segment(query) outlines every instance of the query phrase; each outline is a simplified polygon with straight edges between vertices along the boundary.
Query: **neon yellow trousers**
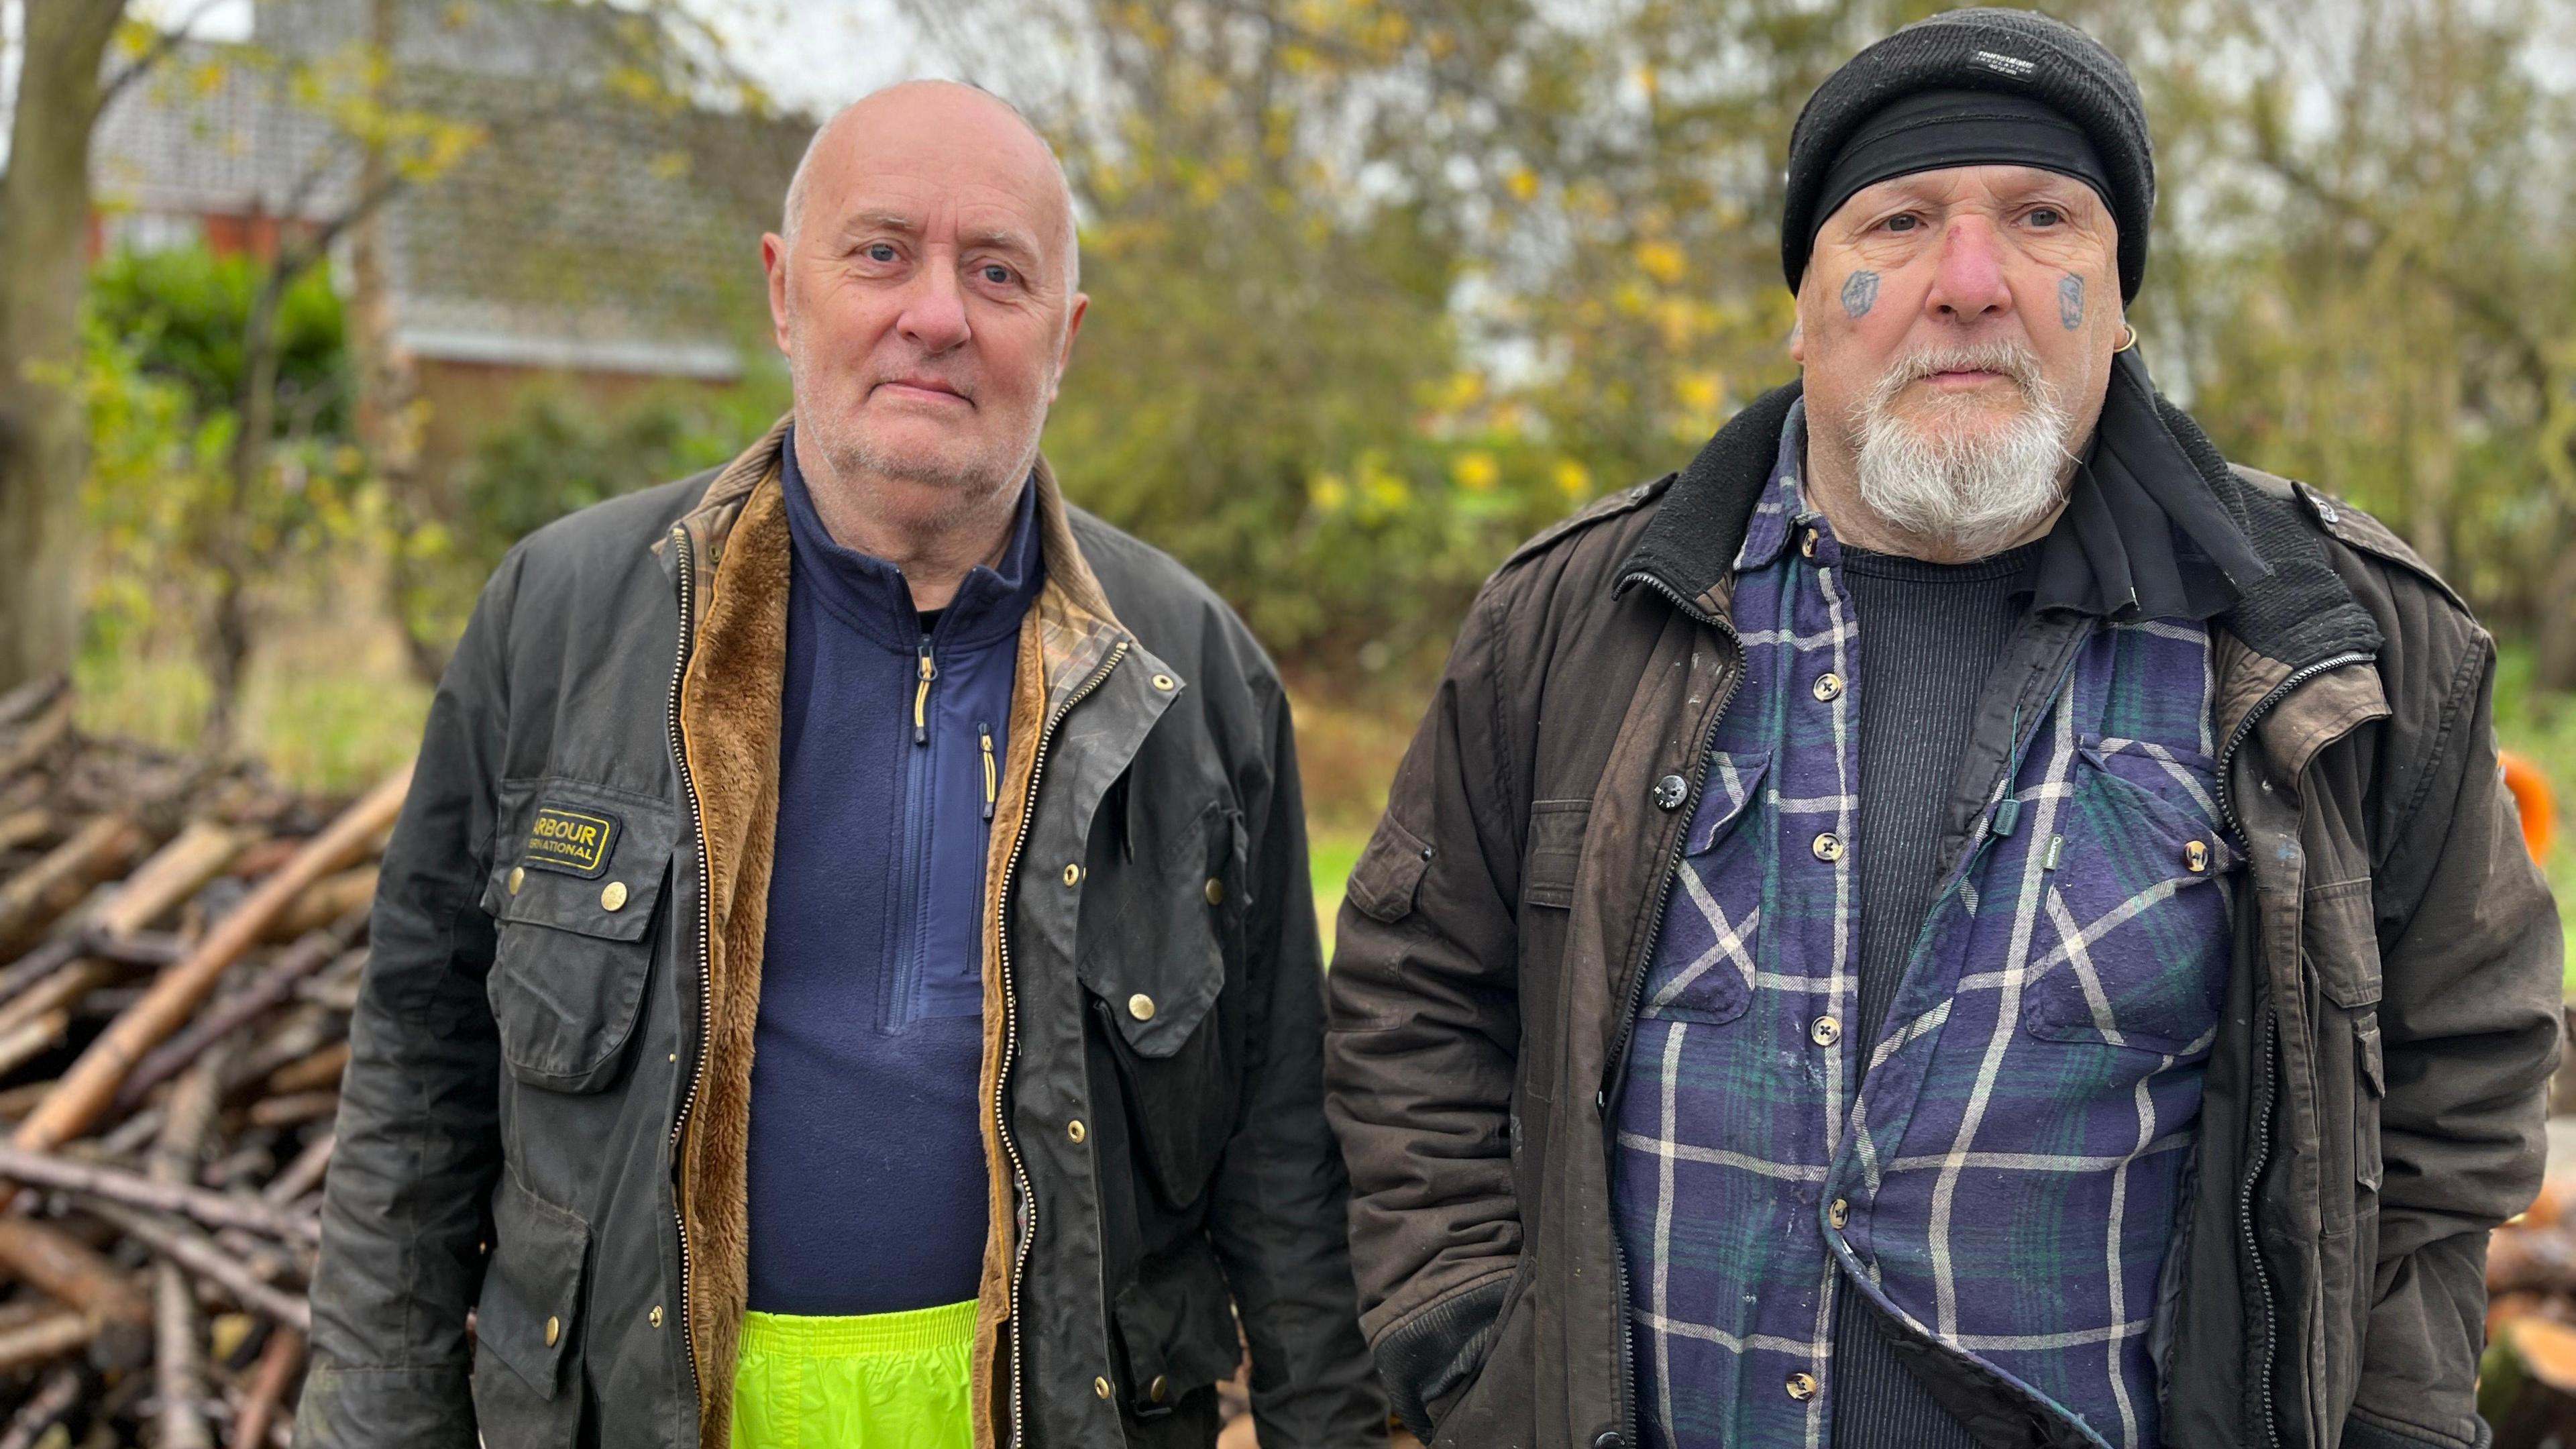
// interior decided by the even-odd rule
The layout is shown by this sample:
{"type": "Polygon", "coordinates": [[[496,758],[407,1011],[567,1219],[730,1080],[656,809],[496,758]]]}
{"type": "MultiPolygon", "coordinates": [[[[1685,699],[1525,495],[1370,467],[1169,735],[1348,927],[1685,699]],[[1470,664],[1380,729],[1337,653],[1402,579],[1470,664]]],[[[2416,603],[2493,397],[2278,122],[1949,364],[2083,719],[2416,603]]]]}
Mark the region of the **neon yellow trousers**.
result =
{"type": "Polygon", "coordinates": [[[811,1317],[747,1313],[744,1318],[736,1379],[733,1449],[971,1449],[970,1380],[976,1303],[969,1302],[899,1313],[853,1317],[811,1317]]]}

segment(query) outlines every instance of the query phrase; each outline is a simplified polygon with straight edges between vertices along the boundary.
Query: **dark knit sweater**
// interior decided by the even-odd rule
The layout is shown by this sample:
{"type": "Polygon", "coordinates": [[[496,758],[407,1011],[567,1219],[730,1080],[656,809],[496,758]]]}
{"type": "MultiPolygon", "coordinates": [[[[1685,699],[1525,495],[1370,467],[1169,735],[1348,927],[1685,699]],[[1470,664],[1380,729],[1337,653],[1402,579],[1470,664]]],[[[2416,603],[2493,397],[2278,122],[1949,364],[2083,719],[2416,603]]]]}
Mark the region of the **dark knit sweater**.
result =
{"type": "MultiPolygon", "coordinates": [[[[1843,546],[1843,576],[1859,621],[1858,679],[1861,779],[1856,847],[1860,898],[1860,1030],[1874,1043],[1936,893],[1940,819],[1969,740],[1977,702],[2024,612],[2028,576],[2041,546],[2033,544],[1971,564],[1948,566],[1843,546]]],[[[1845,1292],[1838,1302],[1833,1350],[1835,1404],[1832,1439],[1836,1449],[1974,1449],[1974,1440],[1896,1358],[1880,1328],[1880,1313],[1857,1293],[1845,1292]]]]}

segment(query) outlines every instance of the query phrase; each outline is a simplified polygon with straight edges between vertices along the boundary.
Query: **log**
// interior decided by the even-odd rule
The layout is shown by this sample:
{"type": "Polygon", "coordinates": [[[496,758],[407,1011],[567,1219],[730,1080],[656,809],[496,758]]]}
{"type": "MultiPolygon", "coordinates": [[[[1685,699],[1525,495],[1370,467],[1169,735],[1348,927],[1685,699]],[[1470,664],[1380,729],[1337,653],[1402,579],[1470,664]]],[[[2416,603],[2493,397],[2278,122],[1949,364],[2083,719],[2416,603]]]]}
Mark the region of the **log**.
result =
{"type": "Polygon", "coordinates": [[[276,1070],[267,1077],[264,1089],[271,1096],[325,1089],[337,1092],[351,1054],[350,1044],[344,1039],[276,1070]]]}
{"type": "Polygon", "coordinates": [[[92,886],[117,874],[145,843],[143,831],[133,820],[118,813],[94,817],[71,837],[0,888],[0,956],[12,955],[62,914],[77,906],[92,886]]]}
{"type": "Polygon", "coordinates": [[[291,997],[298,982],[332,961],[344,942],[334,933],[314,933],[296,942],[244,989],[216,1004],[143,1059],[118,1088],[114,1103],[121,1108],[138,1104],[152,1088],[180,1071],[211,1044],[291,997]]]}
{"type": "Polygon", "coordinates": [[[13,1121],[22,1118],[58,1084],[51,1079],[27,1083],[0,1092],[0,1117],[13,1121]]]}
{"type": "Polygon", "coordinates": [[[340,1097],[338,1091],[334,1089],[263,1098],[252,1105],[247,1116],[253,1125],[266,1127],[288,1126],[336,1117],[340,1097]]]}
{"type": "Polygon", "coordinates": [[[249,842],[247,835],[214,822],[196,820],[145,861],[92,916],[88,924],[95,933],[110,937],[131,936],[186,902],[227,867],[249,842]]]}
{"type": "Polygon", "coordinates": [[[0,816],[0,850],[14,850],[43,838],[52,832],[54,823],[52,812],[41,807],[29,807],[0,816]]]}
{"type": "MultiPolygon", "coordinates": [[[[155,1373],[158,1404],[156,1449],[213,1449],[213,1435],[199,1404],[205,1390],[203,1347],[200,1340],[200,1319],[187,1273],[178,1263],[165,1259],[154,1266],[156,1309],[155,1373]]],[[[180,1080],[166,1109],[163,1127],[150,1159],[148,1183],[184,1193],[193,1191],[196,1164],[213,1129],[221,1095],[222,1052],[203,1060],[180,1080]]]]}
{"type": "Polygon", "coordinates": [[[0,1217],[0,1257],[26,1282],[97,1321],[144,1326],[151,1322],[151,1308],[142,1291],[104,1256],[55,1227],[24,1217],[0,1217]]]}
{"type": "Polygon", "coordinates": [[[377,868],[371,865],[338,873],[315,883],[280,916],[267,935],[271,941],[291,940],[306,933],[326,928],[352,914],[367,911],[372,905],[378,878],[377,868]]]}
{"type": "Polygon", "coordinates": [[[13,1139],[18,1146],[43,1151],[62,1144],[92,1124],[114,1102],[119,1087],[147,1051],[173,1034],[206,999],[225,969],[256,943],[271,923],[310,884],[362,857],[399,813],[413,770],[408,764],[351,807],[216,925],[201,945],[161,975],[145,998],[106,1029],[63,1077],[63,1087],[19,1125],[13,1139]]]}
{"type": "Polygon", "coordinates": [[[88,1318],[78,1312],[60,1311],[27,1325],[0,1333],[0,1372],[13,1372],[57,1359],[87,1345],[100,1330],[88,1318]]]}
{"type": "Polygon", "coordinates": [[[4,1076],[61,1042],[70,1023],[70,1012],[64,1008],[58,1007],[41,1015],[20,1021],[0,1033],[0,1076],[4,1076]]]}
{"type": "Polygon", "coordinates": [[[4,1035],[24,1023],[60,1009],[70,1007],[96,987],[106,985],[125,975],[127,968],[92,958],[80,958],[56,971],[23,992],[0,1003],[0,1035],[4,1035]]]}
{"type": "Polygon", "coordinates": [[[25,681],[0,694],[0,728],[17,726],[69,692],[69,679],[58,672],[38,676],[25,681]]]}
{"type": "Polygon", "coordinates": [[[107,1165],[0,1146],[0,1178],[25,1185],[51,1188],[134,1207],[187,1216],[210,1227],[236,1227],[291,1243],[319,1243],[319,1223],[283,1210],[279,1204],[210,1190],[185,1181],[165,1180],[107,1165]]]}
{"type": "Polygon", "coordinates": [[[116,1204],[100,1202],[90,1205],[93,1212],[162,1256],[217,1284],[244,1307],[308,1334],[311,1314],[306,1300],[263,1282],[215,1242],[178,1221],[116,1204]]]}
{"type": "Polygon", "coordinates": [[[268,1442],[269,1432],[287,1389],[302,1366],[306,1345],[302,1334],[282,1327],[271,1336],[256,1365],[249,1390],[236,1417],[229,1443],[230,1449],[257,1449],[268,1442]]]}
{"type": "Polygon", "coordinates": [[[60,695],[8,738],[0,741],[0,779],[4,779],[39,762],[69,733],[73,718],[75,698],[66,688],[60,695]]]}
{"type": "Polygon", "coordinates": [[[53,1370],[39,1390],[24,1403],[12,1417],[5,1433],[0,1433],[0,1449],[33,1449],[40,1436],[71,1411],[78,1400],[84,1382],[77,1366],[65,1365],[53,1370]]]}
{"type": "Polygon", "coordinates": [[[322,1182],[335,1145],[335,1134],[326,1131],[312,1140],[262,1191],[262,1198],[272,1206],[283,1207],[291,1205],[322,1182]]]}

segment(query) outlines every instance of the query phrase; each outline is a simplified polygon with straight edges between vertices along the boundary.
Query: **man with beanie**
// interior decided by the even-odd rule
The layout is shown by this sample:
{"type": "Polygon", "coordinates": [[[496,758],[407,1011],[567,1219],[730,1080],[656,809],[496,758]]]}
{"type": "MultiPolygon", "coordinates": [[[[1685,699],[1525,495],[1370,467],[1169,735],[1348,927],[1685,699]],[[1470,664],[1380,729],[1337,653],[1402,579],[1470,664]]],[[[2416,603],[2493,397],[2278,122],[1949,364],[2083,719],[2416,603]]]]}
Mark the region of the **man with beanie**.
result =
{"type": "Polygon", "coordinates": [[[2028,12],[1964,9],[1914,25],[1861,52],[1812,96],[1792,136],[1782,245],[1804,378],[1747,406],[1680,472],[1604,500],[1525,545],[1483,590],[1349,889],[1330,986],[1329,1103],[1348,1163],[1364,1328],[1399,1411],[1439,1447],[2474,1446],[2485,1233],[2537,1188],[2560,986],[2558,921],[2498,780],[2491,726],[2492,643],[2445,584],[2378,522],[2304,486],[2232,465],[2152,386],[2123,313],[2143,282],[2155,180],[2144,106],[2122,62],[2077,30],[2028,12]]]}

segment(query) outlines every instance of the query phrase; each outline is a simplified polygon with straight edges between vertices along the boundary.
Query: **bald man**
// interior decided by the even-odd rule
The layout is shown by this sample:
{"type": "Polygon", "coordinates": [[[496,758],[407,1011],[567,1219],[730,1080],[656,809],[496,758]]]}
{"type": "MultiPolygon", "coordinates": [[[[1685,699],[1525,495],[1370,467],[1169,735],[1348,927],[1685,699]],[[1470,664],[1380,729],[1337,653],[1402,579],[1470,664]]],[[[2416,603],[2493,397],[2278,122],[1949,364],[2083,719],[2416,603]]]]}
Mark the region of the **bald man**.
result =
{"type": "Polygon", "coordinates": [[[384,864],[330,1181],[299,1445],[513,1449],[1211,1445],[1219,1383],[1251,1346],[1253,1407],[1264,1449],[1383,1442],[1386,1420],[1356,1327],[1342,1169],[1320,1109],[1320,966],[1288,706],[1274,670],[1236,616],[1175,562],[1064,503],[1038,441],[1083,318],[1071,205],[1055,156],[1012,109],[974,89],[924,82],[869,96],[817,132],[762,255],[795,410],[727,467],[586,509],[522,541],[494,575],[435,698],[412,793],[384,864]]]}

